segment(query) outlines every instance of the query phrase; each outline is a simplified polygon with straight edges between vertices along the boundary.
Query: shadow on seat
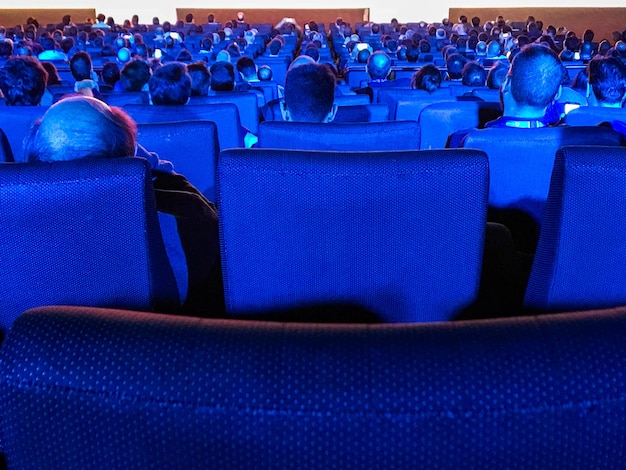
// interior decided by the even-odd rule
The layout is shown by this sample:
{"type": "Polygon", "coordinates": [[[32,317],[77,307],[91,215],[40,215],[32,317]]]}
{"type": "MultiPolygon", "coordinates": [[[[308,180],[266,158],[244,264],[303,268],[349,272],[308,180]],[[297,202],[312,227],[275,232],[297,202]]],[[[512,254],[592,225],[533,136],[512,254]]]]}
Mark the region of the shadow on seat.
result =
{"type": "Polygon", "coordinates": [[[626,304],[626,227],[624,212],[626,205],[626,148],[611,147],[574,146],[562,148],[557,154],[544,216],[544,220],[524,302],[528,308],[551,311],[563,311],[577,309],[613,307],[626,304]]]}
{"type": "Polygon", "coordinates": [[[474,130],[468,133],[461,142],[463,147],[483,150],[488,154],[490,173],[489,196],[490,213],[499,215],[489,220],[502,223],[509,227],[520,251],[534,252],[548,192],[556,152],[561,146],[583,144],[620,146],[622,136],[611,129],[593,126],[582,127],[558,126],[528,129],[506,128],[490,128],[474,130]],[[523,234],[510,224],[513,219],[520,220],[516,213],[524,218],[518,225],[524,228],[523,234]]]}
{"type": "Polygon", "coordinates": [[[331,303],[358,305],[387,322],[435,321],[450,319],[475,299],[479,281],[485,230],[488,170],[485,153],[479,151],[455,150],[393,152],[320,152],[268,149],[233,149],[221,153],[218,162],[218,202],[225,299],[229,313],[237,315],[331,303]]]}
{"type": "Polygon", "coordinates": [[[215,201],[215,171],[219,146],[216,123],[209,121],[193,121],[162,123],[150,123],[138,124],[138,142],[147,149],[157,153],[161,159],[168,160],[174,164],[174,170],[178,173],[182,174],[211,201],[215,201]]]}
{"type": "Polygon", "coordinates": [[[3,232],[0,238],[0,256],[3,266],[0,275],[0,328],[5,332],[21,312],[36,305],[65,304],[165,311],[178,307],[179,298],[175,281],[165,250],[158,221],[148,162],[141,158],[96,159],[49,163],[20,163],[0,165],[0,226],[3,232]]]}

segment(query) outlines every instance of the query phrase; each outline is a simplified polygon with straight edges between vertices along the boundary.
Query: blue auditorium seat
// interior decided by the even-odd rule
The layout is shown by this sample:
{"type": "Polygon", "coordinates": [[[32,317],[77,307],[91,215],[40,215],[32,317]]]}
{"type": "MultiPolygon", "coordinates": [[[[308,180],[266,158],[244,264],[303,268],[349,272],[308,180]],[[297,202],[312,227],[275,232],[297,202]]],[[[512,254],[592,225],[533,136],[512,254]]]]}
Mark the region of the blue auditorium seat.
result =
{"type": "Polygon", "coordinates": [[[593,146],[563,147],[557,154],[538,245],[526,293],[525,303],[528,308],[552,311],[612,307],[626,304],[626,221],[623,214],[626,203],[626,148],[593,146]]]}
{"type": "Polygon", "coordinates": [[[605,145],[618,146],[622,143],[620,134],[608,128],[593,126],[582,127],[559,126],[529,129],[507,128],[489,128],[473,130],[464,137],[461,145],[466,148],[480,149],[486,152],[489,158],[490,183],[489,188],[489,204],[492,213],[498,215],[493,220],[508,225],[522,251],[534,251],[538,230],[541,224],[556,152],[561,147],[567,145],[605,145]]]}
{"type": "Polygon", "coordinates": [[[24,161],[23,152],[23,142],[33,124],[37,119],[42,117],[49,107],[45,106],[0,106],[0,127],[6,135],[15,161],[24,161]]]}
{"type": "Polygon", "coordinates": [[[340,325],[214,320],[85,307],[46,307],[21,314],[0,350],[0,416],[3,448],[8,468],[62,468],[187,469],[272,468],[326,470],[330,468],[519,469],[622,469],[626,428],[626,309],[465,322],[391,325],[340,325]]]}
{"type": "Polygon", "coordinates": [[[138,142],[149,151],[156,152],[161,159],[168,160],[174,164],[174,170],[178,173],[183,174],[209,201],[215,201],[215,171],[219,149],[217,126],[213,121],[187,121],[164,123],[146,123],[138,124],[138,142]]]}
{"type": "Polygon", "coordinates": [[[0,257],[3,267],[0,273],[0,330],[5,333],[19,314],[28,308],[52,304],[67,304],[149,310],[169,310],[178,306],[179,297],[171,267],[167,258],[158,221],[148,162],[139,157],[47,163],[0,163],[0,257]]]}
{"type": "Polygon", "coordinates": [[[134,104],[126,105],[122,108],[138,123],[173,122],[196,120],[216,122],[220,149],[244,147],[244,132],[240,122],[238,109],[234,103],[214,103],[208,104],[173,106],[157,106],[134,104]]]}
{"type": "Polygon", "coordinates": [[[9,163],[14,162],[14,158],[12,150],[9,141],[4,132],[0,127],[0,163],[9,163]]]}
{"type": "Polygon", "coordinates": [[[236,91],[232,92],[219,92],[214,95],[198,97],[192,97],[187,105],[204,105],[232,103],[237,106],[239,113],[241,125],[248,129],[251,133],[256,135],[258,131],[258,127],[260,119],[259,105],[257,95],[255,91],[243,91],[241,92],[236,91]]]}
{"type": "Polygon", "coordinates": [[[484,127],[485,123],[494,120],[503,114],[499,103],[494,103],[478,101],[455,101],[453,102],[440,102],[429,104],[421,110],[418,120],[421,132],[420,149],[445,148],[450,134],[463,129],[484,127]]]}
{"type": "Polygon", "coordinates": [[[285,149],[355,151],[380,150],[419,150],[420,130],[418,123],[414,121],[357,122],[343,123],[324,123],[267,121],[260,124],[257,148],[280,148],[285,149]]]}
{"type": "Polygon", "coordinates": [[[568,125],[577,126],[591,126],[600,124],[605,122],[620,121],[626,123],[626,109],[622,108],[611,108],[596,106],[582,106],[569,112],[565,117],[565,121],[568,125]]]}
{"type": "Polygon", "coordinates": [[[218,162],[218,199],[223,275],[227,310],[233,314],[250,314],[333,302],[353,304],[365,309],[383,321],[396,322],[449,320],[474,301],[478,286],[483,249],[487,203],[488,168],[485,154],[481,151],[455,150],[391,152],[305,151],[266,149],[232,149],[221,152],[218,162]]]}

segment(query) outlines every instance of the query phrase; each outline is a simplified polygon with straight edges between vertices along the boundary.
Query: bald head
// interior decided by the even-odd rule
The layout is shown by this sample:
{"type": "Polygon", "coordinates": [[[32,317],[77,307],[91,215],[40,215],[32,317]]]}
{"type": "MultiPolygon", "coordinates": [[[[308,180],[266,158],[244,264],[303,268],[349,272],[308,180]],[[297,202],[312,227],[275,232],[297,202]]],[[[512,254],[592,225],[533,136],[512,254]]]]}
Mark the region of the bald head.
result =
{"type": "Polygon", "coordinates": [[[367,63],[367,67],[368,73],[372,79],[385,79],[388,75],[390,71],[391,65],[391,59],[385,52],[381,51],[376,51],[369,56],[367,63]]]}
{"type": "Polygon", "coordinates": [[[134,155],[137,131],[135,122],[119,108],[110,107],[101,101],[94,98],[83,96],[73,96],[61,100],[50,107],[41,120],[34,125],[25,146],[25,156],[28,161],[63,161],[84,158],[110,158],[134,155]]]}

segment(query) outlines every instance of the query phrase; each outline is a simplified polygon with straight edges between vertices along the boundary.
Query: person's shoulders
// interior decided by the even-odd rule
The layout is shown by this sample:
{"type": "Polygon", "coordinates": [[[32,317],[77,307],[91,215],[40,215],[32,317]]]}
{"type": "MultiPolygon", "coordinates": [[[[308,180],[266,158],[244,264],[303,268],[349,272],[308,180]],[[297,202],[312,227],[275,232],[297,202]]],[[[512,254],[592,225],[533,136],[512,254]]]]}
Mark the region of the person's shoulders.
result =
{"type": "Polygon", "coordinates": [[[189,217],[204,216],[212,220],[217,220],[217,212],[215,204],[207,199],[184,175],[178,173],[153,170],[153,185],[157,202],[157,209],[162,212],[168,213],[178,216],[189,217]]]}

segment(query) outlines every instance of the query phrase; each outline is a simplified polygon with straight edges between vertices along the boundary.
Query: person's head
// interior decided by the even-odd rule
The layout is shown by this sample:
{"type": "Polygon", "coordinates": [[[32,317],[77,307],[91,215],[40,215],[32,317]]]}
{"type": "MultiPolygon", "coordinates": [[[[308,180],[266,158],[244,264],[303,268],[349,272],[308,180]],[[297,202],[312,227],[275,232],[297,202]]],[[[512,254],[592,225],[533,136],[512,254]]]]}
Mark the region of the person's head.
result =
{"type": "Polygon", "coordinates": [[[13,106],[35,106],[39,104],[46,89],[48,75],[46,71],[37,59],[25,56],[9,58],[0,70],[0,89],[5,98],[5,104],[13,106]]]}
{"type": "Polygon", "coordinates": [[[49,108],[42,118],[34,125],[25,143],[25,156],[28,162],[51,162],[90,158],[114,158],[135,155],[137,128],[133,120],[120,108],[110,107],[100,100],[84,96],[72,96],[60,100],[49,108]]]}
{"type": "Polygon", "coordinates": [[[501,88],[501,96],[505,115],[521,117],[542,117],[546,109],[559,94],[562,81],[566,70],[556,55],[549,47],[534,43],[521,48],[513,60],[508,74],[501,88]]]}
{"type": "Polygon", "coordinates": [[[620,59],[613,57],[606,57],[596,56],[590,60],[587,66],[588,84],[588,89],[587,94],[590,104],[608,107],[620,107],[626,98],[626,66],[620,59]]]}
{"type": "Polygon", "coordinates": [[[71,73],[76,81],[87,80],[92,79],[92,63],[90,55],[84,51],[79,51],[74,54],[70,60],[69,64],[71,73]]]}
{"type": "Polygon", "coordinates": [[[187,71],[191,78],[191,96],[207,96],[210,88],[210,73],[205,62],[203,61],[197,61],[187,65],[187,71]]]}
{"type": "Polygon", "coordinates": [[[430,92],[434,91],[441,86],[442,79],[442,75],[438,68],[433,64],[426,64],[414,73],[411,79],[411,88],[424,90],[430,92]]]}
{"type": "Polygon", "coordinates": [[[452,80],[458,80],[462,79],[462,72],[467,60],[464,56],[459,53],[452,53],[447,56],[446,61],[446,67],[449,79],[452,80]]]}
{"type": "Polygon", "coordinates": [[[280,40],[275,38],[270,41],[270,42],[268,46],[269,52],[270,50],[270,55],[271,55],[275,56],[279,54],[281,47],[282,49],[282,44],[280,40]]]}
{"type": "Polygon", "coordinates": [[[335,77],[328,67],[313,62],[290,67],[285,78],[283,117],[286,121],[311,122],[331,122],[336,112],[336,106],[334,105],[335,77]]]}
{"type": "Polygon", "coordinates": [[[258,68],[257,72],[257,76],[260,81],[271,81],[273,78],[273,72],[270,66],[268,65],[262,65],[258,68]]]}
{"type": "Polygon", "coordinates": [[[385,52],[381,51],[377,51],[372,53],[368,59],[366,68],[369,75],[371,79],[376,80],[380,80],[385,79],[389,74],[391,67],[391,59],[385,52]]]}
{"type": "Polygon", "coordinates": [[[152,71],[149,65],[145,61],[137,60],[126,63],[123,67],[120,73],[120,82],[124,91],[142,91],[149,81],[152,74],[152,71]]]}
{"type": "Polygon", "coordinates": [[[187,71],[185,64],[178,62],[169,62],[155,70],[148,83],[152,105],[183,105],[187,103],[191,95],[191,78],[187,71]]]}
{"type": "Polygon", "coordinates": [[[224,61],[217,61],[210,66],[210,89],[213,91],[233,91],[235,84],[235,69],[231,63],[224,61]]]}
{"type": "Polygon", "coordinates": [[[192,13],[187,13],[185,17],[185,22],[188,23],[193,23],[194,19],[194,17],[192,13]]]}
{"type": "Polygon", "coordinates": [[[508,73],[510,65],[507,61],[496,61],[492,66],[487,74],[486,84],[488,88],[493,89],[500,89],[501,84],[504,82],[508,73]]]}
{"type": "Polygon", "coordinates": [[[48,74],[47,83],[48,86],[55,85],[60,85],[62,81],[59,75],[57,67],[51,62],[47,61],[43,61],[41,64],[48,74]]]}
{"type": "Polygon", "coordinates": [[[120,79],[120,70],[118,64],[114,62],[106,62],[102,67],[101,71],[101,75],[103,83],[113,87],[120,79]]]}
{"type": "Polygon", "coordinates": [[[255,63],[253,59],[247,56],[242,56],[237,60],[236,64],[236,68],[243,80],[248,81],[257,79],[257,68],[255,63]]]}
{"type": "Polygon", "coordinates": [[[476,87],[480,87],[485,86],[487,72],[481,64],[476,61],[468,61],[464,66],[462,72],[462,84],[466,86],[476,87]]]}

